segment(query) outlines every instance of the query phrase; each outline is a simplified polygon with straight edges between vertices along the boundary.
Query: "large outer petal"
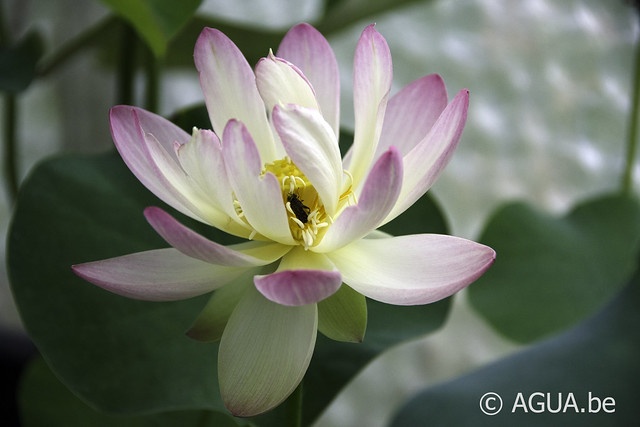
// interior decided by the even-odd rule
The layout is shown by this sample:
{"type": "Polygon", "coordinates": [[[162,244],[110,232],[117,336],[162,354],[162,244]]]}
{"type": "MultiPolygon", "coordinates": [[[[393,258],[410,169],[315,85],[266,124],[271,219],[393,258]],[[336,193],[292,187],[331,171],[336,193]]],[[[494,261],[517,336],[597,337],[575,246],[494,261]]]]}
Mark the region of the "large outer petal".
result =
{"type": "Polygon", "coordinates": [[[315,303],[332,295],[339,289],[342,282],[340,273],[325,255],[306,251],[299,245],[284,256],[276,272],[266,275],[259,275],[254,277],[255,286],[265,297],[274,302],[289,306],[297,306],[315,303]]]}
{"type": "Polygon", "coordinates": [[[344,282],[367,297],[386,303],[398,305],[416,305],[434,302],[449,296],[472,283],[488,269],[495,259],[495,252],[489,247],[465,239],[444,235],[422,234],[395,237],[384,239],[363,239],[328,255],[342,273],[344,282]]]}
{"type": "Polygon", "coordinates": [[[418,144],[425,137],[447,105],[448,99],[444,82],[438,74],[431,74],[415,80],[403,88],[389,99],[377,151],[374,157],[376,159],[391,146],[395,146],[403,156],[418,144]]]}
{"type": "Polygon", "coordinates": [[[251,134],[259,144],[259,150],[263,161],[269,162],[279,157],[273,138],[267,118],[264,104],[257,90],[254,74],[250,66],[236,45],[226,36],[218,30],[206,27],[201,33],[196,44],[194,54],[195,63],[200,75],[200,81],[213,129],[218,135],[222,135],[227,122],[232,119],[240,120],[245,124],[251,134]]]}
{"type": "Polygon", "coordinates": [[[356,48],[354,60],[354,103],[355,125],[354,141],[350,155],[350,161],[347,168],[353,176],[354,185],[357,189],[365,176],[373,160],[382,128],[388,97],[392,82],[392,64],[391,55],[385,39],[375,30],[374,25],[370,25],[363,31],[356,48]]]}
{"type": "Polygon", "coordinates": [[[401,192],[396,205],[383,223],[389,222],[403,212],[428,191],[448,163],[461,137],[466,120],[469,101],[469,91],[463,88],[442,113],[427,136],[404,157],[404,178],[401,192]]]}
{"type": "Polygon", "coordinates": [[[402,168],[402,160],[397,150],[393,146],[381,156],[371,170],[364,185],[357,205],[347,207],[330,226],[319,245],[311,249],[317,252],[331,252],[355,240],[363,237],[375,229],[393,208],[400,193],[403,173],[402,168]]]}
{"type": "Polygon", "coordinates": [[[277,56],[285,59],[296,65],[304,74],[311,84],[315,91],[322,115],[332,128],[336,137],[339,135],[340,93],[340,80],[338,64],[333,51],[327,41],[320,32],[308,24],[300,24],[291,28],[284,37],[277,51],[277,56]]]}
{"type": "Polygon", "coordinates": [[[223,400],[231,413],[237,416],[254,416],[274,408],[287,398],[301,381],[309,365],[315,343],[317,331],[317,308],[315,304],[295,307],[290,307],[274,303],[268,300],[253,287],[249,287],[245,295],[232,314],[223,333],[219,349],[218,368],[220,387],[223,400]]]}
{"type": "Polygon", "coordinates": [[[224,135],[223,155],[231,185],[248,221],[258,233],[274,241],[291,245],[295,244],[290,229],[280,186],[275,176],[270,173],[261,176],[263,166],[257,147],[243,123],[231,119],[225,128],[224,135]]]}
{"type": "Polygon", "coordinates": [[[276,106],[273,111],[273,122],[288,155],[314,186],[328,213],[332,216],[336,211],[343,180],[343,174],[342,165],[338,143],[329,126],[317,110],[302,107],[290,104],[286,106],[276,106]]]}
{"type": "Polygon", "coordinates": [[[174,217],[157,207],[150,207],[145,210],[145,217],[155,230],[172,246],[188,256],[210,263],[224,266],[245,267],[251,267],[265,265],[273,262],[280,258],[292,247],[270,242],[249,242],[228,246],[221,245],[206,238],[178,222],[174,217]]]}
{"type": "Polygon", "coordinates": [[[218,266],[189,257],[172,248],[141,252],[104,260],[75,265],[71,268],[76,274],[86,280],[111,292],[131,298],[152,301],[168,301],[185,299],[206,293],[218,288],[229,282],[242,273],[243,269],[239,268],[218,266]]]}

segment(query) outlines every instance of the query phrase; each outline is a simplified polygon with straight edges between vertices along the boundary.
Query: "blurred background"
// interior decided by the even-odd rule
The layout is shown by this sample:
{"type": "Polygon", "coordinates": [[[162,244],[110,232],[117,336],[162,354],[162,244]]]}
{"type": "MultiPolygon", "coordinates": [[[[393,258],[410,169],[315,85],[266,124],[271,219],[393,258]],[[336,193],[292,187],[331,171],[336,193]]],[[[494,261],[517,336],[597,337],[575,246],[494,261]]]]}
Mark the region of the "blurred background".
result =
{"type": "MultiPolygon", "coordinates": [[[[274,50],[280,35],[297,22],[323,23],[321,28],[336,51],[341,69],[342,99],[342,127],[353,127],[351,75],[354,46],[363,28],[372,21],[389,43],[393,58],[395,91],[423,74],[441,73],[451,96],[464,87],[471,89],[469,120],[457,153],[431,192],[444,209],[454,235],[476,239],[491,212],[506,201],[525,200],[547,212],[562,214],[578,200],[617,188],[623,166],[634,43],[638,28],[633,9],[622,0],[524,0],[516,2],[505,0],[342,1],[344,11],[331,20],[323,16],[324,0],[204,0],[196,13],[204,21],[275,34],[274,50]]],[[[107,119],[108,108],[118,102],[114,66],[107,49],[116,33],[105,31],[104,39],[74,55],[36,80],[17,99],[18,174],[23,179],[37,162],[49,156],[67,152],[96,153],[112,148],[107,119]]],[[[417,389],[458,375],[520,348],[497,335],[466,303],[464,292],[456,297],[454,308],[444,328],[422,340],[393,349],[374,362],[344,392],[316,425],[355,425],[350,418],[371,426],[383,425],[394,407],[417,389]]],[[[72,42],[83,32],[104,22],[110,11],[99,0],[3,0],[0,4],[7,34],[15,41],[34,29],[43,34],[45,57],[72,42]]],[[[163,116],[203,101],[195,68],[188,61],[198,32],[185,30],[169,48],[166,63],[162,64],[158,110],[163,116]]],[[[0,328],[19,332],[23,329],[8,287],[3,244],[0,268],[0,328]]],[[[0,192],[0,235],[4,242],[11,215],[11,198],[4,186],[0,192]]],[[[140,75],[133,104],[143,105],[143,79],[140,75]]],[[[5,115],[6,104],[1,104],[0,117],[5,115]]]]}

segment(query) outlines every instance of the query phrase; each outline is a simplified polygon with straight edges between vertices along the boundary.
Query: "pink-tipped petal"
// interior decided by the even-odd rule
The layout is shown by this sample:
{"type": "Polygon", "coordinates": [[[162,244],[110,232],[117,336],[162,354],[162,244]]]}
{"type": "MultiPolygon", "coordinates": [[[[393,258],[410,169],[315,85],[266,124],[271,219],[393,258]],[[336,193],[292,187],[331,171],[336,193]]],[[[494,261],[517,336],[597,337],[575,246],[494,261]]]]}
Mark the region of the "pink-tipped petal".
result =
{"type": "Polygon", "coordinates": [[[309,365],[315,344],[317,332],[317,308],[315,304],[293,307],[277,304],[268,300],[251,285],[233,312],[226,326],[220,343],[218,361],[218,372],[221,395],[226,406],[233,415],[244,417],[254,416],[274,408],[286,399],[295,389],[303,378],[309,365]]]}
{"type": "Polygon", "coordinates": [[[304,74],[313,86],[322,114],[333,130],[336,137],[339,133],[339,113],[340,79],[338,65],[333,51],[326,39],[311,25],[303,23],[292,27],[284,37],[277,51],[277,56],[285,59],[296,65],[304,74]]]}
{"type": "Polygon", "coordinates": [[[354,185],[356,189],[364,179],[374,157],[382,128],[388,97],[392,82],[392,63],[390,51],[385,39],[375,29],[374,25],[369,25],[363,32],[357,44],[354,59],[354,102],[355,124],[354,142],[351,150],[350,161],[347,167],[353,177],[354,185]]]}
{"type": "Polygon", "coordinates": [[[260,59],[256,67],[256,83],[261,96],[264,101],[267,111],[272,111],[273,107],[280,104],[294,104],[318,110],[319,108],[315,93],[309,82],[299,69],[294,65],[284,59],[276,57],[270,53],[268,57],[260,59]]]}
{"type": "Polygon", "coordinates": [[[254,276],[254,282],[256,287],[265,297],[274,302],[289,306],[297,306],[315,303],[332,295],[339,289],[342,282],[341,276],[332,262],[324,255],[306,251],[299,246],[284,256],[276,272],[266,275],[254,276]]]}
{"type": "Polygon", "coordinates": [[[144,212],[146,218],[153,228],[172,246],[188,256],[210,263],[224,266],[249,267],[264,265],[274,262],[290,250],[290,247],[275,243],[251,242],[228,246],[223,246],[204,237],[180,223],[168,213],[157,207],[147,207],[144,212]]]}
{"type": "Polygon", "coordinates": [[[263,165],[257,147],[243,123],[231,119],[225,128],[223,139],[223,155],[231,185],[242,209],[243,214],[251,225],[257,232],[270,239],[277,242],[290,245],[294,243],[288,223],[288,219],[279,183],[273,174],[267,173],[262,176],[262,169],[263,165]]]}
{"type": "Polygon", "coordinates": [[[128,167],[143,185],[161,199],[181,212],[191,217],[202,220],[195,212],[195,208],[175,187],[167,178],[164,171],[157,165],[149,149],[148,139],[153,139],[160,145],[159,150],[173,148],[174,142],[183,143],[189,141],[189,135],[167,120],[159,116],[136,107],[124,106],[115,106],[110,111],[110,122],[112,137],[119,153],[128,167]]]}
{"type": "Polygon", "coordinates": [[[271,161],[278,157],[275,145],[267,118],[264,105],[256,86],[254,74],[250,66],[238,48],[228,37],[218,30],[206,27],[201,33],[196,43],[194,54],[195,63],[200,75],[200,81],[213,129],[218,135],[222,135],[228,121],[234,119],[242,121],[256,140],[260,142],[259,150],[262,157],[265,161],[271,161]]]}
{"type": "Polygon", "coordinates": [[[380,157],[370,172],[365,183],[357,204],[346,208],[329,228],[319,245],[312,250],[323,253],[333,251],[355,240],[363,237],[376,228],[393,208],[400,193],[403,173],[401,156],[396,148],[392,147],[380,157]]]}
{"type": "Polygon", "coordinates": [[[448,101],[447,93],[444,82],[438,74],[430,74],[414,81],[403,88],[389,99],[385,115],[380,139],[375,159],[392,145],[396,147],[402,155],[406,154],[425,137],[447,105],[448,101]]]}
{"type": "Polygon", "coordinates": [[[329,255],[342,274],[344,282],[367,297],[386,303],[398,305],[414,305],[431,303],[450,296],[473,282],[487,270],[495,259],[495,252],[491,248],[465,239],[444,235],[422,234],[376,239],[365,239],[359,240],[329,255]]]}
{"type": "Polygon", "coordinates": [[[469,91],[463,88],[455,97],[442,113],[427,136],[404,157],[404,179],[400,196],[395,207],[383,223],[389,222],[403,212],[428,191],[448,163],[461,137],[466,120],[469,101],[469,91]]]}
{"type": "Polygon", "coordinates": [[[104,260],[75,265],[71,268],[77,275],[90,282],[111,292],[131,298],[152,301],[168,301],[185,299],[206,293],[218,288],[229,282],[242,273],[243,269],[239,268],[217,266],[187,256],[172,248],[167,248],[132,254],[104,260]]]}
{"type": "Polygon", "coordinates": [[[331,215],[336,211],[340,190],[342,186],[342,178],[343,174],[340,153],[338,143],[330,127],[317,110],[310,109],[290,104],[286,106],[275,106],[273,113],[273,122],[288,155],[314,186],[327,212],[331,215]]]}

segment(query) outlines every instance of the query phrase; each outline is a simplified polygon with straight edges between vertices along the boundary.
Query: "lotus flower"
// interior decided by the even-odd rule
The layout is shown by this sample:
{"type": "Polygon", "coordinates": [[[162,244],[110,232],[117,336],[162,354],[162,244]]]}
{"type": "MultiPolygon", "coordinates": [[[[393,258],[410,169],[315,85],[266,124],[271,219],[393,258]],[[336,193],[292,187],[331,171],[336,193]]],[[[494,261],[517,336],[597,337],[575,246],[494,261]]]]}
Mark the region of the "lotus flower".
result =
{"type": "Polygon", "coordinates": [[[253,71],[235,44],[217,29],[204,28],[195,46],[195,61],[213,130],[195,129],[190,135],[162,117],[132,106],[115,106],[110,113],[111,132],[117,149],[132,172],[154,194],[181,213],[248,241],[224,247],[198,234],[158,207],[148,207],[144,213],[151,226],[172,246],[73,266],[77,275],[109,291],[131,298],[153,301],[181,300],[216,290],[187,334],[199,340],[220,340],[218,365],[221,394],[228,409],[236,416],[253,416],[277,406],[298,386],[308,368],[318,331],[335,340],[361,342],[366,328],[366,298],[397,305],[427,304],[448,297],[473,282],[491,265],[496,255],[491,248],[465,239],[445,235],[423,234],[393,237],[376,229],[400,215],[428,190],[448,162],[459,141],[467,117],[468,91],[463,89],[449,103],[443,81],[437,74],[420,78],[389,98],[393,67],[387,43],[372,25],[365,28],[356,46],[354,65],[355,135],[351,149],[342,160],[339,149],[339,76],[335,55],[325,38],[311,26],[303,23],[288,31],[277,51],[260,60],[253,71]]]}

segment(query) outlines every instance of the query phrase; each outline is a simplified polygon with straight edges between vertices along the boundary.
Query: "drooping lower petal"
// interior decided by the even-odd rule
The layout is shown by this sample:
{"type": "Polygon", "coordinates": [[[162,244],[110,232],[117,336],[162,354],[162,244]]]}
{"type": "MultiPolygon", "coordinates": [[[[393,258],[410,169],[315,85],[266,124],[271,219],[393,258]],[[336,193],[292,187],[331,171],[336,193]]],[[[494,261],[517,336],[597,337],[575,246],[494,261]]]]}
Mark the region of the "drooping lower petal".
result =
{"type": "Polygon", "coordinates": [[[283,38],[277,51],[277,56],[285,59],[296,65],[304,74],[310,82],[315,91],[322,115],[332,128],[337,139],[339,132],[339,111],[340,81],[338,65],[333,50],[322,34],[310,25],[304,23],[292,27],[283,38]]]}
{"type": "Polygon", "coordinates": [[[393,146],[381,156],[371,170],[364,185],[357,204],[346,208],[329,228],[319,245],[312,250],[324,253],[333,251],[355,240],[363,237],[375,229],[393,208],[400,193],[403,173],[402,168],[402,161],[399,152],[393,146]]]}
{"type": "Polygon", "coordinates": [[[431,303],[450,296],[473,282],[487,270],[495,259],[495,251],[488,247],[465,239],[444,235],[423,234],[394,237],[385,239],[365,239],[359,240],[329,255],[342,274],[344,282],[367,297],[386,303],[398,305],[414,305],[431,303]]]}
{"type": "Polygon", "coordinates": [[[209,263],[232,267],[251,267],[269,264],[277,260],[290,250],[289,246],[271,242],[250,242],[227,246],[221,245],[206,238],[180,223],[168,213],[157,207],[150,207],[144,210],[145,216],[154,229],[172,246],[186,255],[209,263]]]}
{"type": "Polygon", "coordinates": [[[265,162],[281,157],[277,151],[267,118],[263,102],[258,92],[255,82],[255,77],[252,69],[238,48],[228,37],[218,30],[206,27],[201,33],[196,43],[194,54],[195,63],[200,75],[200,80],[213,129],[218,135],[222,135],[227,122],[232,119],[240,120],[246,125],[250,132],[260,143],[258,148],[262,157],[265,162]]]}
{"type": "Polygon", "coordinates": [[[218,369],[221,393],[224,403],[233,415],[245,417],[257,415],[275,407],[287,398],[301,381],[309,365],[315,343],[317,331],[317,308],[315,304],[293,307],[284,306],[269,301],[254,288],[250,286],[243,298],[237,306],[227,324],[222,337],[219,350],[218,369]]]}
{"type": "Polygon", "coordinates": [[[266,298],[277,303],[289,306],[297,306],[315,303],[329,297],[339,289],[342,282],[341,275],[325,255],[319,254],[304,250],[299,245],[284,256],[276,272],[266,275],[258,275],[254,277],[255,286],[266,298]]]}
{"type": "Polygon", "coordinates": [[[217,266],[189,257],[172,248],[147,251],[98,261],[75,265],[71,268],[77,275],[90,282],[111,292],[131,298],[152,301],[168,301],[185,299],[209,292],[226,284],[241,274],[244,270],[240,268],[217,266]]]}
{"type": "Polygon", "coordinates": [[[401,192],[396,205],[383,223],[389,222],[403,212],[428,191],[448,163],[461,137],[466,120],[469,101],[469,91],[463,88],[455,97],[442,113],[426,137],[408,153],[404,157],[404,178],[401,192]]]}

